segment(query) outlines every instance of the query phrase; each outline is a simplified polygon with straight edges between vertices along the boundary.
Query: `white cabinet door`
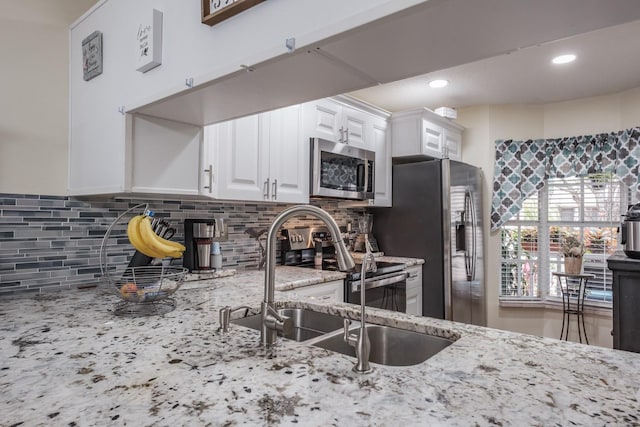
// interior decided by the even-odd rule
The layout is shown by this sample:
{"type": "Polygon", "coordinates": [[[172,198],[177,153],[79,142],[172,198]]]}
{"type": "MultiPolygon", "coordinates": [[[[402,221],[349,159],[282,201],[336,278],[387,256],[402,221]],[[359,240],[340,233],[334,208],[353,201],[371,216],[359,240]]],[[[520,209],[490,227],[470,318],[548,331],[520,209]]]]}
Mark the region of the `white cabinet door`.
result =
{"type": "Polygon", "coordinates": [[[373,129],[372,148],[375,152],[375,193],[374,206],[389,207],[392,205],[392,179],[391,148],[388,140],[387,121],[383,119],[375,119],[372,126],[373,129]]]}
{"type": "Polygon", "coordinates": [[[269,200],[287,203],[308,203],[309,197],[309,166],[310,144],[304,139],[302,129],[302,105],[295,105],[290,107],[275,110],[269,113],[270,120],[269,145],[269,177],[270,181],[269,200]]]}
{"type": "Polygon", "coordinates": [[[333,302],[344,302],[344,283],[342,280],[338,280],[320,284],[302,287],[288,291],[283,291],[282,294],[287,298],[291,298],[293,299],[301,297],[333,302]]]}
{"type": "Polygon", "coordinates": [[[421,315],[420,311],[418,298],[416,294],[412,296],[407,295],[406,302],[406,312],[407,314],[416,315],[421,315]]]}
{"type": "Polygon", "coordinates": [[[343,127],[341,113],[342,112],[340,104],[329,99],[322,99],[304,104],[303,109],[304,109],[305,133],[305,139],[310,140],[310,138],[320,138],[338,142],[342,142],[343,127]]]}
{"type": "Polygon", "coordinates": [[[304,131],[306,139],[315,138],[321,138],[336,142],[348,144],[360,148],[366,148],[370,149],[371,129],[371,115],[363,111],[333,100],[334,99],[322,99],[306,103],[304,111],[305,131],[304,131]]]}
{"type": "Polygon", "coordinates": [[[406,282],[406,297],[407,313],[414,315],[422,315],[422,265],[417,265],[407,269],[409,276],[406,282]]]}
{"type": "Polygon", "coordinates": [[[462,161],[462,148],[461,133],[457,130],[450,130],[445,128],[443,134],[443,148],[445,152],[445,156],[453,160],[462,161]]]}
{"type": "Polygon", "coordinates": [[[204,195],[211,195],[216,198],[234,200],[257,201],[267,200],[269,184],[268,179],[268,146],[268,118],[263,115],[255,115],[214,125],[207,128],[208,137],[206,153],[215,158],[208,158],[204,165],[203,171],[207,169],[207,165],[213,165],[213,171],[204,173],[202,190],[204,195]],[[205,188],[211,179],[208,173],[213,173],[213,187],[211,193],[205,188]]]}
{"type": "Polygon", "coordinates": [[[356,109],[343,106],[342,111],[342,119],[341,123],[342,129],[342,142],[360,148],[372,149],[368,144],[370,136],[367,134],[372,127],[370,115],[366,113],[356,109]]]}
{"type": "Polygon", "coordinates": [[[423,120],[422,123],[423,127],[422,146],[422,154],[429,155],[438,158],[443,158],[443,127],[428,120],[423,120]]]}

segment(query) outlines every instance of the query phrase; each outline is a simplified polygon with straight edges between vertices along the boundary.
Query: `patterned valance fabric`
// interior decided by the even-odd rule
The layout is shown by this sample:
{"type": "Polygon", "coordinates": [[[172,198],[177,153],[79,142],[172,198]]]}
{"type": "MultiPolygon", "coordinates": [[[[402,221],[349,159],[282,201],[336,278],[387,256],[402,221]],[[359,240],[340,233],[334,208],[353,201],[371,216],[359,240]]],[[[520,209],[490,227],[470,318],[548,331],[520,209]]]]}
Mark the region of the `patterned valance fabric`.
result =
{"type": "Polygon", "coordinates": [[[520,211],[524,200],[531,196],[544,187],[549,178],[560,178],[577,177],[594,173],[613,172],[627,187],[635,189],[636,199],[640,200],[640,183],[639,179],[640,155],[640,126],[618,132],[603,134],[556,139],[545,139],[521,141],[507,140],[498,140],[495,144],[496,159],[493,186],[493,195],[491,211],[491,230],[495,231],[520,211]]]}

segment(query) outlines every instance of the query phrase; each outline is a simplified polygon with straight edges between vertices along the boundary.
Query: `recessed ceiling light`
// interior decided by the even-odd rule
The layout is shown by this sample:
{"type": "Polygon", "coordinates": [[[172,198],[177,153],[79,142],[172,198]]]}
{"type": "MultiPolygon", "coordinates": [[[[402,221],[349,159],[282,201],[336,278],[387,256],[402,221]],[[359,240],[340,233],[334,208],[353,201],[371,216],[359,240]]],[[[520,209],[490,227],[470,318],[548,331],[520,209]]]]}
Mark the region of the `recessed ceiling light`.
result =
{"type": "Polygon", "coordinates": [[[564,54],[566,55],[561,55],[556,57],[552,59],[552,63],[557,64],[564,64],[569,63],[575,61],[576,57],[576,55],[572,54],[564,54]]]}
{"type": "Polygon", "coordinates": [[[442,79],[437,79],[439,80],[433,80],[429,82],[429,86],[433,88],[441,88],[445,87],[450,83],[446,80],[442,79]]]}

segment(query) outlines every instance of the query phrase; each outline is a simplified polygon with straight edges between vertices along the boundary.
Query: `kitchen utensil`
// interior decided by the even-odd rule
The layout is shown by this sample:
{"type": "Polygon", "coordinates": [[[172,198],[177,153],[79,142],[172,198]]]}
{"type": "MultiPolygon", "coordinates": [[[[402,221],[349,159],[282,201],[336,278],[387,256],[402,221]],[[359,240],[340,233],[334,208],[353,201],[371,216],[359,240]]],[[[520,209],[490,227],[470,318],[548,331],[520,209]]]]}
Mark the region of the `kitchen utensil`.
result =
{"type": "Polygon", "coordinates": [[[373,224],[373,216],[370,214],[362,214],[362,215],[358,220],[359,229],[359,233],[364,234],[370,234],[372,230],[373,224]]]}

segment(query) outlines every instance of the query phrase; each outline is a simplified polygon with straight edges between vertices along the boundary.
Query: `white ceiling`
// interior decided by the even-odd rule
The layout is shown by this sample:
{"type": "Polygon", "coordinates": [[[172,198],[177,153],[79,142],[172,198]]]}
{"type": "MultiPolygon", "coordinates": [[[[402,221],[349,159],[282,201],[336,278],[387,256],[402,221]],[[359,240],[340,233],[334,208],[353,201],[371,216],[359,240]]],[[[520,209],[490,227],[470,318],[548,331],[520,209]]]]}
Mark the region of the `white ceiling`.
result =
{"type": "Polygon", "coordinates": [[[391,83],[353,92],[351,95],[392,112],[422,107],[434,109],[443,106],[455,108],[486,104],[535,104],[555,102],[612,93],[640,86],[640,20],[607,28],[532,47],[522,49],[503,55],[391,83]],[[551,58],[563,53],[575,53],[578,59],[573,63],[560,66],[551,64],[551,58]],[[429,81],[436,78],[450,80],[449,86],[442,89],[433,89],[428,86],[429,81]]]}

